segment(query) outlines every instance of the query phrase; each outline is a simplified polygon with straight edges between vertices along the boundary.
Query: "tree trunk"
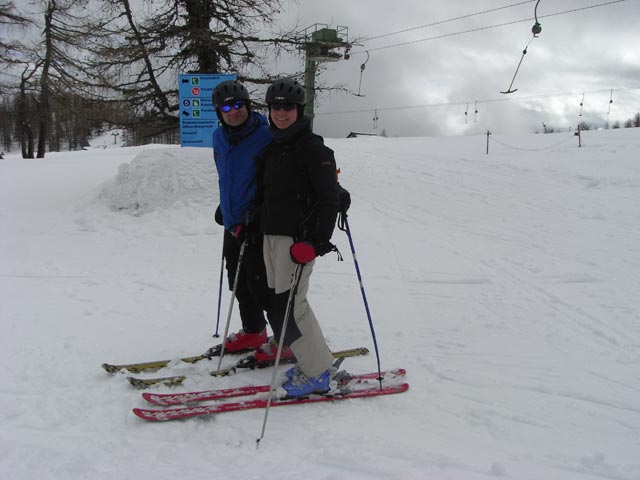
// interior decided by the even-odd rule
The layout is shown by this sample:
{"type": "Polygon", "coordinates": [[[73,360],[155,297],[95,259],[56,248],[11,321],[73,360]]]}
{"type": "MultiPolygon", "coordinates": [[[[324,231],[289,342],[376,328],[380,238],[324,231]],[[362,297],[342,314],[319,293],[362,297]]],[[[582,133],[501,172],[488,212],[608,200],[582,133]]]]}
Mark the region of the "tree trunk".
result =
{"type": "Polygon", "coordinates": [[[38,103],[39,121],[38,143],[37,158],[44,158],[46,151],[46,144],[48,136],[50,123],[49,86],[49,72],[53,53],[52,36],[51,28],[53,15],[56,8],[56,4],[55,0],[49,0],[45,14],[45,54],[40,81],[40,98],[38,103]]]}
{"type": "Polygon", "coordinates": [[[17,104],[17,127],[21,148],[23,158],[34,158],[34,137],[29,118],[29,114],[28,101],[26,93],[26,84],[30,75],[25,77],[26,73],[26,69],[21,78],[19,98],[17,104]]]}
{"type": "Polygon", "coordinates": [[[191,53],[197,58],[199,67],[198,71],[192,73],[215,73],[220,70],[219,61],[219,57],[214,46],[210,40],[211,31],[209,25],[214,15],[215,3],[208,0],[185,0],[184,3],[187,14],[186,22],[188,27],[187,30],[190,42],[191,53]]]}

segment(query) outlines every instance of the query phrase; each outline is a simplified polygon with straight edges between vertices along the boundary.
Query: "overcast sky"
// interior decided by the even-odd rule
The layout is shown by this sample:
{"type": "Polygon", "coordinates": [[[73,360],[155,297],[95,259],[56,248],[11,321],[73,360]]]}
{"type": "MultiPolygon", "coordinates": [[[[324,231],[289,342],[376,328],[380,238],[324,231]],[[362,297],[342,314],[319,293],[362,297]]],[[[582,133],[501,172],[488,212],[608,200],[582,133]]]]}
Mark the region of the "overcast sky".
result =
{"type": "MultiPolygon", "coordinates": [[[[351,131],[385,133],[390,136],[427,136],[473,134],[487,131],[528,133],[543,130],[543,123],[549,128],[569,130],[582,121],[598,126],[618,121],[622,124],[640,110],[640,0],[613,2],[609,0],[541,0],[536,11],[543,30],[536,39],[531,32],[536,1],[522,2],[514,0],[302,0],[288,4],[289,12],[280,22],[284,28],[298,23],[305,27],[316,23],[348,27],[349,41],[362,40],[352,47],[351,59],[325,64],[326,69],[317,80],[324,85],[344,85],[355,94],[337,93],[319,96],[313,130],[327,137],[344,137],[351,131]],[[508,89],[527,43],[528,47],[513,85],[517,92],[507,95],[499,93],[508,89]],[[360,82],[361,65],[367,58],[365,51],[370,53],[360,82]],[[485,28],[520,20],[525,21],[495,28],[485,28]],[[609,5],[587,9],[583,8],[605,3],[609,5]],[[578,9],[584,10],[561,14],[557,13],[578,9]],[[473,15],[492,9],[496,11],[473,15]]],[[[292,69],[285,59],[279,63],[284,72],[292,69]]],[[[302,70],[303,62],[300,57],[295,68],[302,70]]]]}

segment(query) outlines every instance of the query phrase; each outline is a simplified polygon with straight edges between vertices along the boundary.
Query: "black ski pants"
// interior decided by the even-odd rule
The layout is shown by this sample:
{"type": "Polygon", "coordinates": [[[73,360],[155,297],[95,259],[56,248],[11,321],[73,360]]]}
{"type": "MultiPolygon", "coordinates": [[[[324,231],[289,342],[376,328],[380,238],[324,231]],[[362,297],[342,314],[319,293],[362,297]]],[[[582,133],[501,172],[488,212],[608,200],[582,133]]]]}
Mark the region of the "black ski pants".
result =
{"type": "MultiPolygon", "coordinates": [[[[259,333],[266,327],[265,313],[268,299],[268,291],[263,253],[263,236],[259,234],[249,234],[245,248],[241,265],[236,293],[243,330],[248,333],[259,333]]],[[[232,291],[239,259],[241,245],[231,233],[224,230],[223,251],[227,271],[229,290],[232,291]]]]}

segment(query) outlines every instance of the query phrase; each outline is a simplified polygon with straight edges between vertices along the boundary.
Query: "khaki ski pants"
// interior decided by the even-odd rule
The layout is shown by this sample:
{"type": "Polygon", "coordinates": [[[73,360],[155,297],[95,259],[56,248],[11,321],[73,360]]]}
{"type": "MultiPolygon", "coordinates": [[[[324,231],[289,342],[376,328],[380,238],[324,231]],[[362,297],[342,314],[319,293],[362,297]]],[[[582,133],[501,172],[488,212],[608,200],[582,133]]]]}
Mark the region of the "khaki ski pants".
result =
{"type": "MultiPolygon", "coordinates": [[[[307,299],[310,278],[315,260],[304,265],[294,300],[293,318],[301,336],[292,342],[290,346],[296,356],[299,367],[307,377],[317,376],[332,366],[333,358],[316,317],[307,299]]],[[[297,264],[291,260],[289,251],[294,240],[289,236],[265,235],[263,249],[267,278],[268,287],[275,290],[276,295],[288,292],[291,288],[297,264]]]]}

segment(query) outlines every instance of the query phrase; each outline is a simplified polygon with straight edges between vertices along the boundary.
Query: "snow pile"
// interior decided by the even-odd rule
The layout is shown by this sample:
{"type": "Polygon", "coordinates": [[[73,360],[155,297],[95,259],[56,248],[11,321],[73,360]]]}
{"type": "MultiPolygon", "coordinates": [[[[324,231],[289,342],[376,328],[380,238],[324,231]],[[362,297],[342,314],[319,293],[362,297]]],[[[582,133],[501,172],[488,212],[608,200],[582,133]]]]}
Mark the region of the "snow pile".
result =
{"type": "Polygon", "coordinates": [[[207,149],[180,149],[176,147],[142,152],[129,163],[120,165],[117,175],[102,186],[97,198],[113,210],[125,210],[132,214],[139,215],[151,212],[159,208],[167,208],[177,203],[186,204],[211,204],[215,201],[216,191],[214,184],[217,177],[211,151],[207,149]]]}

